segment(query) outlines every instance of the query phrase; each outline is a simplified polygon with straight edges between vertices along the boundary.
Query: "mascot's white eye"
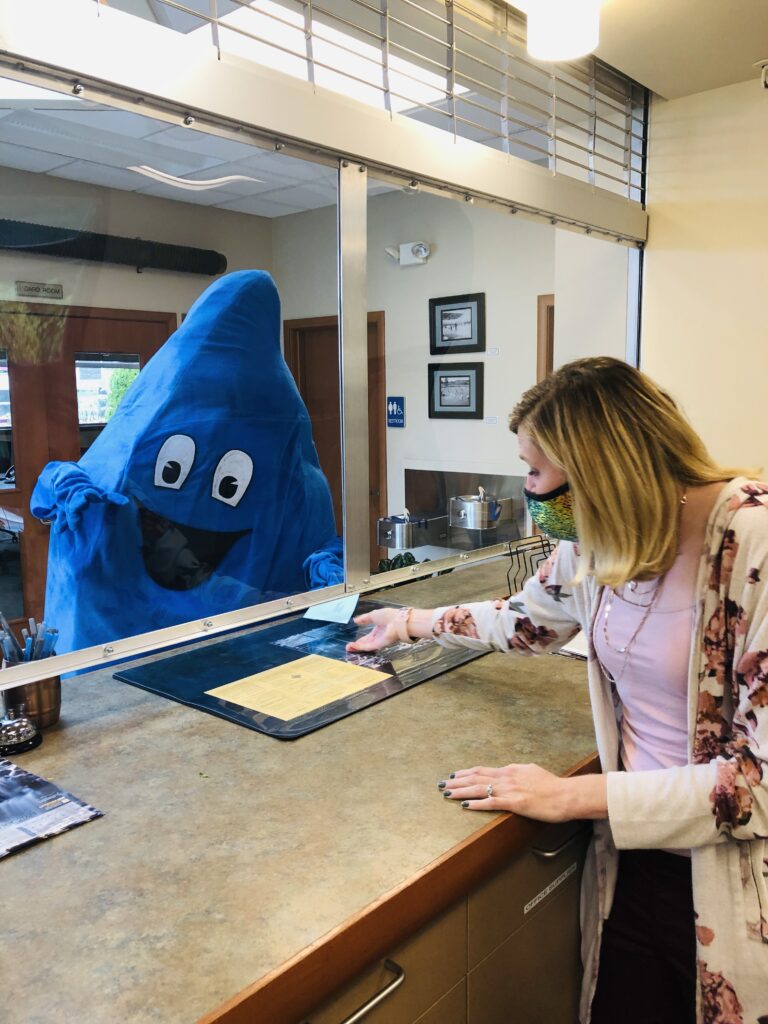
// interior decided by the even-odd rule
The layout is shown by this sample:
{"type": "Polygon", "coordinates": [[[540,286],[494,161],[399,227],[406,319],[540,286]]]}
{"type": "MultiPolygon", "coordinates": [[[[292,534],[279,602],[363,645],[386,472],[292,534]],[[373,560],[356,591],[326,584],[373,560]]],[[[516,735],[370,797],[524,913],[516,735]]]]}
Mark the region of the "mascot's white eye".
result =
{"type": "Polygon", "coordinates": [[[251,457],[243,451],[237,450],[231,450],[224,455],[219,462],[214,473],[212,493],[212,497],[234,507],[239,503],[250,483],[253,473],[253,463],[251,457]]]}
{"type": "Polygon", "coordinates": [[[161,447],[155,464],[154,482],[156,486],[173,489],[180,489],[189,474],[194,461],[196,448],[194,440],[190,436],[178,434],[168,437],[161,447]]]}

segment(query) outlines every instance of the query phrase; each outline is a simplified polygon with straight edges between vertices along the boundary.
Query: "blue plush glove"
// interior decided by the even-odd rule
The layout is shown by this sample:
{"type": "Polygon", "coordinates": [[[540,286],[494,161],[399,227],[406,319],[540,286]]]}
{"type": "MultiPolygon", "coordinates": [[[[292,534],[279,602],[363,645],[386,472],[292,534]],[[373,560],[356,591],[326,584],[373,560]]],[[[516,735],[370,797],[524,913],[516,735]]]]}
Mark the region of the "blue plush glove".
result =
{"type": "Polygon", "coordinates": [[[109,503],[119,506],[128,504],[129,499],[120,493],[104,490],[94,483],[89,476],[78,464],[69,462],[52,462],[45,467],[36,484],[30,500],[30,508],[33,515],[43,521],[53,523],[55,531],[62,531],[67,528],[75,532],[81,522],[84,510],[90,505],[96,503],[109,503]]]}
{"type": "Polygon", "coordinates": [[[303,565],[306,580],[311,590],[344,582],[343,556],[343,543],[341,538],[332,538],[305,559],[303,565]]]}

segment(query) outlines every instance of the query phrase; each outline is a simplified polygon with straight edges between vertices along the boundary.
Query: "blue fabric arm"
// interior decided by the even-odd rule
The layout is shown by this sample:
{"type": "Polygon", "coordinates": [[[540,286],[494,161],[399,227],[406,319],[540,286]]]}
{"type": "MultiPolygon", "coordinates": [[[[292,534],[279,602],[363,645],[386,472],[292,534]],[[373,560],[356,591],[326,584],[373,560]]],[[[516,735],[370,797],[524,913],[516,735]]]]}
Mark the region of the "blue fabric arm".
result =
{"type": "Polygon", "coordinates": [[[311,590],[344,582],[343,551],[343,542],[341,538],[333,537],[308,556],[302,564],[308,586],[311,590]]]}
{"type": "Polygon", "coordinates": [[[129,498],[114,491],[105,491],[94,483],[90,477],[78,464],[69,462],[51,462],[45,467],[38,480],[31,496],[30,507],[32,514],[39,519],[53,523],[56,532],[68,528],[74,532],[80,526],[83,512],[88,505],[94,503],[109,503],[120,506],[128,504],[129,498]]]}

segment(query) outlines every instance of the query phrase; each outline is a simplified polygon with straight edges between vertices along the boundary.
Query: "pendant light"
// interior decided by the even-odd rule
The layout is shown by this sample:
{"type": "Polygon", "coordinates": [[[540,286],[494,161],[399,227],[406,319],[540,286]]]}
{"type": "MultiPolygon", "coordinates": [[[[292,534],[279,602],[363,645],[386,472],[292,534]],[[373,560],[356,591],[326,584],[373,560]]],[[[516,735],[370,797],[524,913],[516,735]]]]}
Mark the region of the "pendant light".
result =
{"type": "Polygon", "coordinates": [[[599,24],[600,0],[521,0],[515,4],[527,14],[527,49],[530,56],[538,60],[555,62],[575,59],[590,53],[597,47],[599,39],[599,24]]]}

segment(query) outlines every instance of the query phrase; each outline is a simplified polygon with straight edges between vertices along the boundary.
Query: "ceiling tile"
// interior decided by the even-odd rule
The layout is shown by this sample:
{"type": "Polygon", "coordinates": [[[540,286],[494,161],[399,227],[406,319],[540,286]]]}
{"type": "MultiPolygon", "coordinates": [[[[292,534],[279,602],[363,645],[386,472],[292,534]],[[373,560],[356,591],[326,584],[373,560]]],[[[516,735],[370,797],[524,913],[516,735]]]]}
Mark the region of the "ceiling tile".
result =
{"type": "Polygon", "coordinates": [[[369,197],[387,193],[391,191],[396,191],[402,187],[400,186],[378,181],[372,178],[368,178],[368,184],[367,193],[369,197]]]}
{"type": "Polygon", "coordinates": [[[36,111],[15,111],[0,121],[0,140],[78,159],[90,159],[102,164],[115,167],[127,167],[133,164],[148,164],[176,174],[181,174],[219,162],[214,158],[207,158],[175,147],[125,137],[115,132],[102,131],[77,124],[69,124],[50,111],[43,115],[36,111]]]}
{"type": "Polygon", "coordinates": [[[55,154],[51,154],[0,141],[0,165],[35,172],[46,172],[69,162],[67,158],[55,154]]]}
{"type": "Polygon", "coordinates": [[[226,160],[230,161],[244,159],[254,154],[256,148],[248,144],[236,142],[197,130],[181,126],[173,126],[164,128],[155,134],[149,137],[148,141],[164,145],[178,147],[185,151],[204,155],[220,161],[226,160]]]}
{"type": "Polygon", "coordinates": [[[300,181],[335,181],[338,173],[337,168],[293,157],[280,153],[262,153],[257,159],[257,169],[263,171],[267,168],[274,178],[281,176],[300,181]]]}
{"type": "Polygon", "coordinates": [[[134,172],[122,169],[85,161],[73,161],[52,172],[55,176],[97,185],[109,188],[132,191],[142,188],[146,179],[134,172]]]}
{"type": "Polygon", "coordinates": [[[273,201],[263,196],[250,196],[219,204],[218,208],[259,216],[272,218],[302,212],[303,207],[273,201]]]}
{"type": "Polygon", "coordinates": [[[70,123],[83,125],[90,129],[101,131],[106,130],[129,138],[140,139],[164,129],[166,124],[153,118],[127,111],[108,108],[95,108],[86,110],[58,110],[55,117],[70,123]]]}
{"type": "Polygon", "coordinates": [[[752,79],[759,79],[759,71],[752,64],[768,56],[768,4],[763,0],[740,0],[728,3],[704,2],[697,0],[648,0],[613,0],[601,9],[600,42],[595,55],[668,100],[752,79]]]}
{"type": "Polygon", "coordinates": [[[213,206],[230,199],[235,199],[238,197],[222,189],[215,189],[198,192],[187,191],[158,183],[147,188],[142,188],[137,194],[150,196],[203,206],[213,206]]]}
{"type": "Polygon", "coordinates": [[[326,206],[336,205],[337,198],[335,189],[328,187],[323,187],[317,184],[311,185],[302,184],[284,188],[279,188],[264,195],[264,199],[271,202],[283,203],[303,210],[314,209],[326,206]]]}

